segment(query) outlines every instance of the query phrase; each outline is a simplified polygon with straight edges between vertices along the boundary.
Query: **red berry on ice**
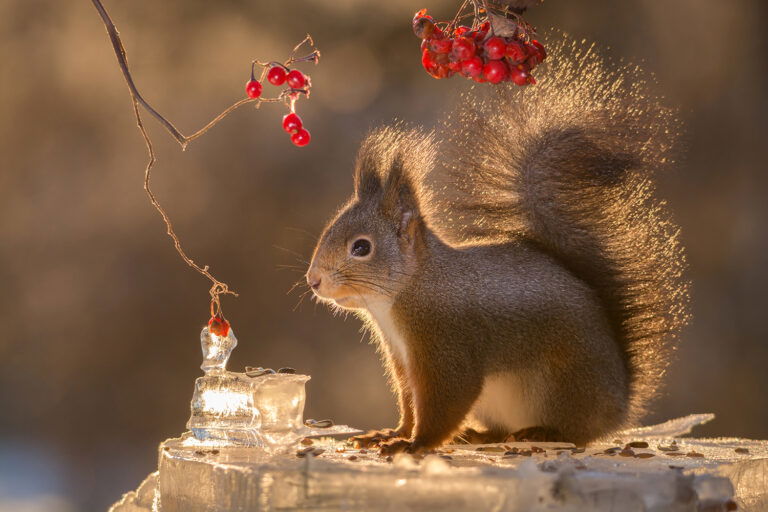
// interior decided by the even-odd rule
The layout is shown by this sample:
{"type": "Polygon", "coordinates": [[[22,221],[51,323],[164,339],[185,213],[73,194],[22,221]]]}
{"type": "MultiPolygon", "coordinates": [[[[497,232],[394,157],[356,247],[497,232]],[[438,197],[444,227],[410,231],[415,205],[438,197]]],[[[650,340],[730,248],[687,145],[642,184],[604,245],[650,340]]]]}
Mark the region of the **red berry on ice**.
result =
{"type": "Polygon", "coordinates": [[[301,118],[295,113],[290,113],[284,116],[282,126],[285,131],[292,134],[298,132],[303,126],[301,118]]]}
{"type": "Polygon", "coordinates": [[[302,128],[295,133],[291,135],[291,140],[293,144],[299,147],[305,146],[309,143],[311,138],[309,133],[306,129],[302,128]]]}
{"type": "Polygon", "coordinates": [[[484,45],[485,53],[488,59],[494,60],[498,60],[504,57],[506,49],[506,44],[502,38],[498,37],[491,37],[486,41],[484,45]]]}
{"type": "Polygon", "coordinates": [[[483,67],[483,61],[480,57],[476,56],[462,62],[461,68],[462,74],[470,77],[474,77],[478,76],[482,73],[483,67]]]}
{"type": "Polygon", "coordinates": [[[463,61],[472,58],[476,52],[476,46],[474,41],[466,37],[458,37],[453,41],[452,48],[453,53],[459,60],[463,61]]]}
{"type": "Polygon", "coordinates": [[[494,84],[498,84],[507,78],[508,74],[508,68],[504,62],[497,60],[492,60],[485,65],[483,69],[483,76],[490,82],[494,84]]]}
{"type": "Polygon", "coordinates": [[[222,337],[226,337],[228,334],[230,329],[230,325],[228,321],[222,317],[217,315],[210,318],[208,323],[209,333],[222,337]]]}
{"type": "Polygon", "coordinates": [[[286,79],[289,86],[294,89],[300,89],[304,86],[306,82],[306,78],[300,71],[296,70],[291,70],[287,75],[286,79]]]}
{"type": "Polygon", "coordinates": [[[280,66],[274,66],[267,72],[267,79],[272,85],[279,86],[285,83],[287,74],[285,70],[280,66]]]}
{"type": "Polygon", "coordinates": [[[432,51],[438,54],[446,54],[451,51],[452,47],[453,40],[448,38],[444,39],[432,39],[430,42],[430,47],[432,51]]]}
{"type": "Polygon", "coordinates": [[[248,97],[255,99],[260,97],[262,92],[262,85],[259,81],[255,80],[250,80],[246,83],[246,87],[245,87],[248,97]]]}

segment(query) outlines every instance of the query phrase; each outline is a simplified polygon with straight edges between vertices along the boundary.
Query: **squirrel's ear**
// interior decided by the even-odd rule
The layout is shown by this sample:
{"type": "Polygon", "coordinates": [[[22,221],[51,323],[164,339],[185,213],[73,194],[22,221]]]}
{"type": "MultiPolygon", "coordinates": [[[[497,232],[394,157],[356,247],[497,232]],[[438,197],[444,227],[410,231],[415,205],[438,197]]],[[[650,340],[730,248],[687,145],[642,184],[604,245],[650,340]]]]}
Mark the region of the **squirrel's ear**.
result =
{"type": "Polygon", "coordinates": [[[377,172],[377,166],[375,161],[366,155],[362,154],[358,156],[355,168],[354,177],[354,186],[355,194],[361,198],[370,198],[375,196],[382,190],[382,185],[381,180],[377,172]]]}
{"type": "Polygon", "coordinates": [[[416,192],[413,183],[404,168],[404,163],[401,157],[396,157],[388,173],[381,205],[382,211],[396,223],[398,236],[408,243],[412,243],[415,239],[418,222],[420,216],[416,192]]]}

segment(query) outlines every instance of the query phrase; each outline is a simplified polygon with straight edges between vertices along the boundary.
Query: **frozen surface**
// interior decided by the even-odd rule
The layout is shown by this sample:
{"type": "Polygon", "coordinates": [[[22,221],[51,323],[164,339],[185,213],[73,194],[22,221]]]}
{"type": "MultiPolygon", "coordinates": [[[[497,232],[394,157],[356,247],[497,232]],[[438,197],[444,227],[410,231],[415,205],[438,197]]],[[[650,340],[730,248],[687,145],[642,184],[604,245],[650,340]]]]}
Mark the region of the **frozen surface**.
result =
{"type": "Polygon", "coordinates": [[[233,329],[229,328],[226,336],[220,336],[209,332],[208,327],[204,327],[201,333],[201,347],[203,354],[203,361],[201,368],[207,374],[211,372],[224,371],[227,363],[232,351],[237,345],[237,341],[233,329]]]}
{"type": "Polygon", "coordinates": [[[360,432],[345,426],[329,426],[332,422],[303,424],[306,375],[297,375],[291,370],[283,374],[259,368],[240,373],[226,371],[226,363],[237,342],[231,329],[226,337],[211,335],[206,328],[201,335],[205,376],[196,379],[187,434],[160,444],[158,470],[112,507],[111,512],[223,512],[320,511],[421,512],[482,511],[507,512],[527,511],[708,512],[731,510],[738,504],[741,510],[756,511],[768,509],[768,447],[765,442],[736,439],[679,439],[697,425],[712,419],[714,415],[693,415],[653,426],[625,431],[582,449],[566,443],[511,443],[491,445],[451,445],[425,457],[399,456],[392,460],[364,450],[356,450],[345,441],[329,437],[360,432]]]}
{"type": "Polygon", "coordinates": [[[120,501],[114,504],[110,510],[122,512],[153,512],[159,510],[158,494],[158,482],[159,472],[156,471],[148,476],[140,485],[136,491],[131,491],[123,495],[120,501]]]}
{"type": "Polygon", "coordinates": [[[691,433],[693,428],[713,420],[716,415],[709,413],[703,414],[693,414],[683,417],[674,419],[655,425],[635,428],[626,430],[623,434],[637,439],[641,438],[678,437],[691,433]]]}
{"type": "Polygon", "coordinates": [[[199,441],[227,441],[238,445],[258,446],[273,451],[289,448],[300,438],[304,436],[302,419],[305,400],[305,385],[310,376],[293,374],[264,374],[253,378],[243,373],[219,372],[197,378],[191,404],[191,414],[187,426],[199,441]]]}
{"type": "MultiPolygon", "coordinates": [[[[156,481],[156,501],[147,509],[114,508],[114,512],[152,511],[156,512],[293,511],[492,511],[505,512],[524,511],[723,511],[738,503],[739,510],[760,511],[768,509],[768,446],[765,442],[740,439],[705,439],[637,436],[629,431],[617,434],[611,442],[588,446],[584,451],[566,443],[510,443],[494,445],[452,445],[422,459],[399,455],[392,463],[372,452],[352,449],[345,441],[331,438],[314,439],[312,445],[296,444],[296,450],[313,450],[318,456],[290,454],[268,457],[259,449],[237,446],[205,447],[189,435],[162,443],[159,452],[159,471],[156,481]],[[624,450],[625,444],[639,441],[634,449],[624,450]]],[[[656,432],[668,432],[663,423],[656,432]]]]}
{"type": "Polygon", "coordinates": [[[186,427],[193,433],[195,439],[201,443],[258,447],[268,454],[280,453],[291,449],[299,439],[312,433],[303,424],[303,411],[305,403],[305,384],[311,377],[297,374],[292,370],[288,373],[276,373],[272,370],[260,368],[241,373],[226,371],[226,364],[237,342],[232,329],[224,336],[213,335],[206,326],[201,333],[202,365],[205,375],[196,380],[191,405],[191,414],[186,427]]]}

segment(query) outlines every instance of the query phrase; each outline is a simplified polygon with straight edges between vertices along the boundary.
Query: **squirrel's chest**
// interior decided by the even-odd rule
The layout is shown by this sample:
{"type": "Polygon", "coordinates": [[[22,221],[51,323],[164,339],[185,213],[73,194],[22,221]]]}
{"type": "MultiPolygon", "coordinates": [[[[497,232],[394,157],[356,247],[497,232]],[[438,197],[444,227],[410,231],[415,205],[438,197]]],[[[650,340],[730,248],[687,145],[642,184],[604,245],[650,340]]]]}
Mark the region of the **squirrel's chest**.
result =
{"type": "Polygon", "coordinates": [[[406,368],[408,367],[409,357],[408,347],[400,329],[398,327],[392,313],[392,308],[390,304],[375,304],[369,306],[368,310],[378,331],[382,342],[386,344],[392,355],[398,359],[406,368]]]}

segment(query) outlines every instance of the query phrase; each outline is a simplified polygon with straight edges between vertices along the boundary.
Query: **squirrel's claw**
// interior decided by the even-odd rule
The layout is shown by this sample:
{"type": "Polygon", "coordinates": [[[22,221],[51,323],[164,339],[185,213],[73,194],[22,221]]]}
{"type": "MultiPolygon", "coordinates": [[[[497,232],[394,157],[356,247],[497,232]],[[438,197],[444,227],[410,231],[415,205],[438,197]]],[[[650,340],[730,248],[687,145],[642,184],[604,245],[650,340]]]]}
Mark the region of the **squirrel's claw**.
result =
{"type": "Polygon", "coordinates": [[[546,427],[536,426],[522,429],[508,436],[503,442],[519,442],[523,441],[538,442],[557,442],[564,441],[563,437],[557,430],[546,427]]]}
{"type": "Polygon", "coordinates": [[[409,453],[413,453],[413,443],[409,440],[402,438],[395,438],[379,445],[379,454],[382,456],[394,455],[402,452],[409,453]]]}
{"type": "Polygon", "coordinates": [[[394,455],[398,453],[421,454],[434,453],[434,450],[421,443],[416,440],[411,440],[403,438],[395,438],[379,445],[379,454],[382,456],[394,455]]]}
{"type": "Polygon", "coordinates": [[[365,434],[351,437],[347,440],[357,449],[368,448],[372,446],[377,446],[388,440],[399,437],[400,433],[396,430],[387,428],[388,429],[372,430],[365,434]]]}

